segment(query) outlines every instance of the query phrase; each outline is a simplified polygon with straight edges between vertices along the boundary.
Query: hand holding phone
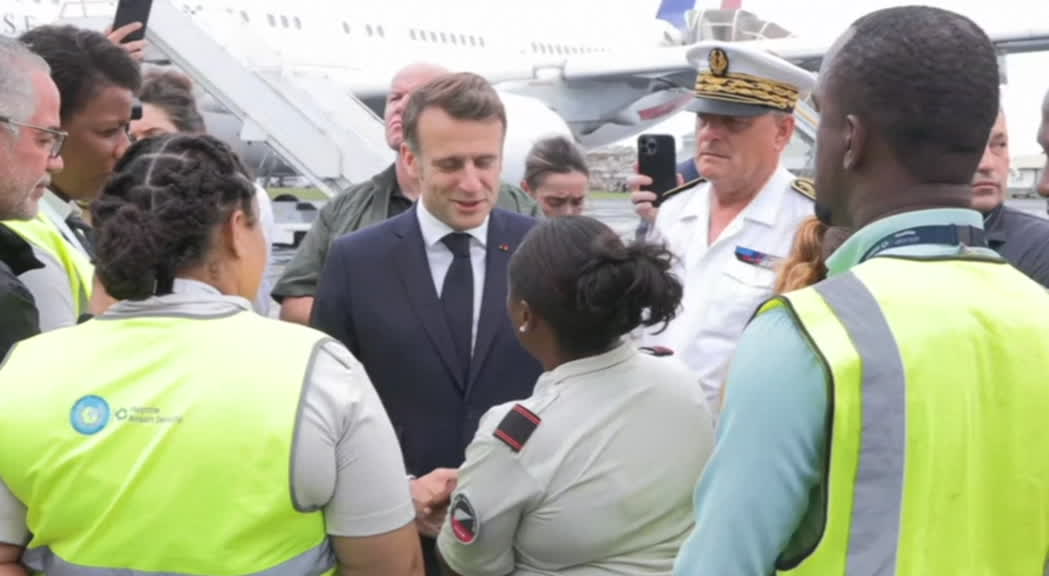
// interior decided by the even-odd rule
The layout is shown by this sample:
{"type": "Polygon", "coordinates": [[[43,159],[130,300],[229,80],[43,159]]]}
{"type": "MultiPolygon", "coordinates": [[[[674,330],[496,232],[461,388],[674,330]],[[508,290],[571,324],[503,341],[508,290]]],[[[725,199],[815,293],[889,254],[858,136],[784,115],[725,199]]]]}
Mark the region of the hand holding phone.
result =
{"type": "Polygon", "coordinates": [[[662,200],[662,194],[678,186],[678,179],[676,163],[676,149],[674,137],[666,134],[643,134],[638,137],[638,172],[651,180],[651,184],[640,187],[644,190],[656,193],[656,199],[652,203],[653,207],[658,207],[662,200]]]}
{"type": "Polygon", "coordinates": [[[128,44],[143,41],[145,37],[146,28],[151,10],[152,0],[119,0],[112,26],[112,32],[108,35],[116,44],[128,44]],[[135,23],[141,24],[138,28],[128,26],[135,23]]]}

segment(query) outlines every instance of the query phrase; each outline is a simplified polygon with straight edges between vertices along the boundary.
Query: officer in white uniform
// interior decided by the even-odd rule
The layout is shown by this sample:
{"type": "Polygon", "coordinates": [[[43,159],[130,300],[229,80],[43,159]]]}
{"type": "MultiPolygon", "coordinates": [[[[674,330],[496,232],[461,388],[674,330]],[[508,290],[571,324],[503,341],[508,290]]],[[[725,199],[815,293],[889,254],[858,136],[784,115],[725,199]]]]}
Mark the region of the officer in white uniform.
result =
{"type": "Polygon", "coordinates": [[[591,217],[567,216],[547,221],[532,231],[514,255],[510,269],[510,310],[521,344],[545,366],[530,398],[494,407],[485,414],[466,456],[438,544],[442,558],[453,573],[471,576],[591,576],[611,574],[664,575],[671,573],[674,556],[692,526],[692,491],[712,450],[713,422],[694,374],[675,358],[643,353],[622,336],[642,323],[642,310],[649,309],[648,323],[663,323],[680,304],[681,285],[669,272],[669,254],[662,246],[625,247],[613,231],[591,217]]]}
{"type": "Polygon", "coordinates": [[[697,165],[703,177],[665,194],[649,238],[664,240],[676,257],[673,271],[684,283],[683,309],[665,331],[655,335],[652,330],[642,335],[642,344],[664,346],[674,351],[698,375],[712,409],[717,412],[722,384],[737,341],[745,325],[760,304],[772,295],[777,266],[789,253],[799,223],[813,214],[811,181],[795,178],[779,161],[794,132],[794,104],[814,87],[814,77],[804,70],[762,51],[731,43],[704,43],[689,51],[689,58],[699,69],[694,101],[688,108],[697,113],[697,165]]]}

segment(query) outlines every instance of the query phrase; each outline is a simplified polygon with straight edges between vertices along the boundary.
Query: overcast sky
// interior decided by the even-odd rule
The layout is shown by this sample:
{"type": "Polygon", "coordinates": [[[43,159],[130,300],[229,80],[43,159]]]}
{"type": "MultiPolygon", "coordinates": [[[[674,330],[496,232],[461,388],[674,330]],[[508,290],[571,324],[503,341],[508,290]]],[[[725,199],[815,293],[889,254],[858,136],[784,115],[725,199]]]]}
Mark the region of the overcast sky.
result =
{"type": "MultiPolygon", "coordinates": [[[[970,17],[990,34],[1036,29],[1049,30],[1049,0],[923,0],[919,2],[899,2],[878,0],[743,0],[743,7],[762,18],[776,22],[801,37],[830,43],[853,21],[864,14],[885,7],[918,3],[949,9],[970,17]]],[[[1003,104],[1009,123],[1011,152],[1015,155],[1041,153],[1035,142],[1035,135],[1040,118],[1040,104],[1043,96],[1049,88],[1049,52],[1011,56],[1007,59],[1008,85],[1003,87],[1003,104]]],[[[632,18],[651,18],[657,11],[660,0],[620,0],[616,2],[602,2],[606,6],[619,3],[623,11],[631,13],[632,18]]],[[[715,8],[720,4],[719,0],[706,0],[703,5],[715,8]]]]}

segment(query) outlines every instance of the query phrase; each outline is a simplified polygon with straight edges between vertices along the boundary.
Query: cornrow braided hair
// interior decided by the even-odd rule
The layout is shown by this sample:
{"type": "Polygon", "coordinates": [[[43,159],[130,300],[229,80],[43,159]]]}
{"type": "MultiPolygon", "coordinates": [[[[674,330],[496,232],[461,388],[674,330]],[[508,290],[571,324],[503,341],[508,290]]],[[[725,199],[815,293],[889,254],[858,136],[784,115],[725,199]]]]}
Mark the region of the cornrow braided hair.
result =
{"type": "Polygon", "coordinates": [[[109,294],[118,299],[137,300],[170,293],[176,273],[203,263],[212,248],[212,232],[239,208],[252,219],[257,217],[253,205],[255,190],[237,156],[222,142],[208,135],[171,134],[142,140],[131,146],[116,166],[114,175],[91,208],[97,236],[97,275],[109,294]]]}

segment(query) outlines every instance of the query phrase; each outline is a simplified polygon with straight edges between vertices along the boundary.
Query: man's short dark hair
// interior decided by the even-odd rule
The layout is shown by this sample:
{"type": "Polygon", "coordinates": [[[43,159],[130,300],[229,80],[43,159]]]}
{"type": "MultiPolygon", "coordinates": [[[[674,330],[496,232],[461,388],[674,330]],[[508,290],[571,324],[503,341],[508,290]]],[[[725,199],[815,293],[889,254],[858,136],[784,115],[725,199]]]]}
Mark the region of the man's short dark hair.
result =
{"type": "Polygon", "coordinates": [[[502,124],[505,133],[507,124],[505,108],[498,94],[487,80],[476,74],[464,72],[440,76],[413,92],[403,114],[403,129],[405,141],[414,152],[419,152],[418,129],[419,118],[427,108],[439,108],[456,120],[486,121],[496,119],[502,124]]]}
{"type": "Polygon", "coordinates": [[[945,10],[923,6],[904,6],[875,11],[857,20],[852,27],[854,33],[841,48],[835,59],[831,79],[843,112],[863,117],[886,141],[909,172],[923,182],[950,183],[968,183],[984,151],[989,133],[999,110],[999,68],[993,45],[983,30],[967,17],[945,10]]]}
{"type": "Polygon", "coordinates": [[[44,58],[51,68],[51,76],[61,95],[61,118],[64,125],[79,111],[106,85],[115,85],[137,93],[141,83],[141,76],[138,65],[123,48],[113,43],[104,35],[98,32],[67,25],[50,25],[34,28],[24,33],[20,38],[30,49],[44,58]]]}

